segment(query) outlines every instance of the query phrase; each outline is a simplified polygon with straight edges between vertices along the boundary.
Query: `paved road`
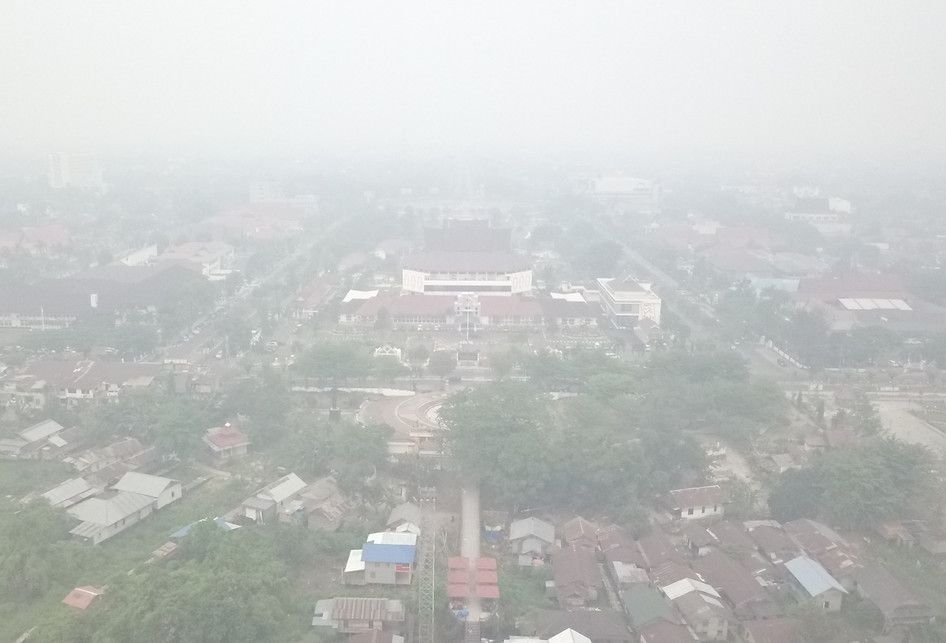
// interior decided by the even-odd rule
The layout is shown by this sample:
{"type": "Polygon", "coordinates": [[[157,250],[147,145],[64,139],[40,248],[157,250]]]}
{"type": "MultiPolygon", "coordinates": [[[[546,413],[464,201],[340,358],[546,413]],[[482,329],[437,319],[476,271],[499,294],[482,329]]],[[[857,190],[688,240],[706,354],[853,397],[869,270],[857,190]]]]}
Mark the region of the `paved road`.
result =
{"type": "Polygon", "coordinates": [[[876,398],[871,400],[877,409],[883,427],[893,435],[903,441],[926,446],[935,452],[946,453],[946,435],[913,413],[922,409],[917,402],[906,400],[881,400],[876,398]]]}
{"type": "MultiPolygon", "coordinates": [[[[467,486],[462,489],[461,504],[461,555],[468,559],[473,574],[475,575],[476,562],[480,555],[481,536],[480,531],[480,498],[478,485],[473,486],[467,486]]],[[[468,603],[469,614],[468,622],[477,624],[476,630],[478,636],[478,626],[481,616],[481,607],[479,597],[471,596],[468,603]]],[[[467,628],[468,636],[471,628],[467,628]]]]}
{"type": "MultiPolygon", "coordinates": [[[[224,349],[226,336],[216,328],[215,322],[226,317],[231,309],[246,302],[255,291],[283,281],[289,267],[295,262],[312,253],[316,245],[334,232],[348,217],[336,220],[324,227],[318,235],[300,243],[296,249],[279,260],[270,269],[266,275],[247,284],[214,307],[214,309],[193,322],[191,327],[200,327],[203,331],[189,340],[175,343],[159,349],[159,353],[184,358],[191,364],[197,364],[211,358],[215,351],[224,349]]],[[[285,296],[282,308],[285,309],[297,294],[289,291],[285,296]]]]}

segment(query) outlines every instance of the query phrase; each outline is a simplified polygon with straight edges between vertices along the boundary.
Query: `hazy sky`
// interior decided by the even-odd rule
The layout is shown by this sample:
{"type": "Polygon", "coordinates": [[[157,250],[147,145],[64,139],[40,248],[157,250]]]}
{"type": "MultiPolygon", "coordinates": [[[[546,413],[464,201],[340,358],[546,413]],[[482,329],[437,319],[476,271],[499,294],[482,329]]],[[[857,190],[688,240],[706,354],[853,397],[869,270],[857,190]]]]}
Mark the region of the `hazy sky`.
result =
{"type": "Polygon", "coordinates": [[[41,154],[60,149],[120,151],[153,148],[172,152],[349,151],[428,153],[502,150],[531,152],[600,149],[669,154],[687,150],[771,155],[893,153],[899,156],[941,155],[946,148],[946,2],[784,1],[502,2],[275,2],[177,2],[0,0],[0,147],[16,153],[41,154]]]}

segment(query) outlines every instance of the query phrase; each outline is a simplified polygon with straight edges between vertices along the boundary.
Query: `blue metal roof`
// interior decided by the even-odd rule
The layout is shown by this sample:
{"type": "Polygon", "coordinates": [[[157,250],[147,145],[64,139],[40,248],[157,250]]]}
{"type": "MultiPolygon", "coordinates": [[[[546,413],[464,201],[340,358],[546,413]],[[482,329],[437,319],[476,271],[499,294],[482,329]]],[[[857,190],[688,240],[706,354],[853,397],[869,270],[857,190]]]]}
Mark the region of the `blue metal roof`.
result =
{"type": "Polygon", "coordinates": [[[847,593],[837,580],[818,562],[806,556],[800,556],[784,564],[786,568],[811,597],[815,597],[830,589],[836,589],[843,593],[847,593]]]}
{"type": "Polygon", "coordinates": [[[364,543],[362,550],[362,560],[365,562],[373,562],[403,564],[410,564],[414,563],[416,555],[416,547],[411,545],[377,544],[377,543],[364,543]]]}

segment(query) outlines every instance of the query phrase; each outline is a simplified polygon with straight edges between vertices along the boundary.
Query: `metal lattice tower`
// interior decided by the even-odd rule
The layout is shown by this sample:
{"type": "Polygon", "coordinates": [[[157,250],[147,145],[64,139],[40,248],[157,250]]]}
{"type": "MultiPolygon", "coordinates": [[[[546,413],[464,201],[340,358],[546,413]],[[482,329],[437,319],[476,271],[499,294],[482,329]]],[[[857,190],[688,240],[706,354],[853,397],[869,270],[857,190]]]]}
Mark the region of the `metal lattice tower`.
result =
{"type": "Polygon", "coordinates": [[[434,498],[421,496],[420,501],[420,506],[422,513],[420,541],[420,557],[421,565],[417,589],[417,636],[416,643],[435,643],[435,614],[436,610],[435,599],[435,557],[436,539],[433,531],[434,525],[430,515],[434,506],[434,498]]]}
{"type": "Polygon", "coordinates": [[[481,643],[481,624],[479,620],[474,621],[468,621],[465,623],[464,638],[464,643],[481,643]]]}

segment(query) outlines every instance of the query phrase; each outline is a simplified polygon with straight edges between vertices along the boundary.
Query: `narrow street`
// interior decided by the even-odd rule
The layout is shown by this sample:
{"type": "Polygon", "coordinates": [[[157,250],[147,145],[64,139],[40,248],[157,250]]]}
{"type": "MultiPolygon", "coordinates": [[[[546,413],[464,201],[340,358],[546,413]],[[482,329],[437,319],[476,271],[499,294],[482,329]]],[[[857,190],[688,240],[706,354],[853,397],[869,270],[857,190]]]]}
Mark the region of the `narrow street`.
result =
{"type": "MultiPolygon", "coordinates": [[[[479,486],[465,486],[462,491],[461,504],[461,555],[468,560],[472,574],[476,575],[476,566],[480,553],[481,538],[480,529],[480,501],[479,486]]],[[[470,596],[467,606],[469,611],[465,628],[464,643],[480,643],[480,626],[481,610],[480,599],[475,594],[470,596]]]]}

